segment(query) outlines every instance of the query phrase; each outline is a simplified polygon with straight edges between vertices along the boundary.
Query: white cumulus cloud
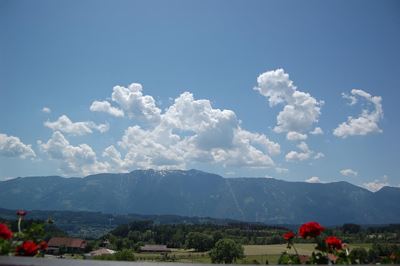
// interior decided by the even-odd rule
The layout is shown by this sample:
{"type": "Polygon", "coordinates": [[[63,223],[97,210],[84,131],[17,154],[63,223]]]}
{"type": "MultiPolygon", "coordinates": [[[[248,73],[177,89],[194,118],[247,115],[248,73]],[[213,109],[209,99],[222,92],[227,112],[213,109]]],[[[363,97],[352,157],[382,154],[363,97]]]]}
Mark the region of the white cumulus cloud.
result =
{"type": "Polygon", "coordinates": [[[90,111],[95,112],[104,112],[116,117],[122,117],[124,116],[124,112],[120,109],[112,106],[111,105],[108,101],[95,101],[91,104],[90,109],[90,111]]]}
{"type": "Polygon", "coordinates": [[[134,168],[149,168],[162,169],[185,168],[188,163],[206,163],[217,164],[227,167],[272,167],[274,163],[271,157],[280,153],[280,145],[270,140],[263,134],[247,131],[240,126],[240,122],[233,111],[213,108],[209,100],[202,99],[196,100],[190,92],[184,92],[174,100],[173,104],[160,115],[159,122],[150,128],[144,128],[139,125],[135,125],[126,129],[122,138],[118,143],[118,147],[110,146],[104,151],[103,155],[113,167],[117,167],[125,169],[134,168]]]}
{"type": "Polygon", "coordinates": [[[48,107],[43,107],[42,110],[43,113],[51,113],[51,109],[48,107]]]}
{"type": "Polygon", "coordinates": [[[316,176],[313,176],[308,179],[304,181],[306,182],[309,183],[321,183],[321,182],[320,178],[316,176]]]}
{"type": "Polygon", "coordinates": [[[282,69],[276,69],[278,70],[269,71],[262,74],[257,78],[258,86],[254,89],[267,98],[271,107],[280,104],[285,104],[282,111],[277,115],[277,124],[274,129],[275,132],[279,133],[292,131],[301,133],[310,130],[313,124],[317,123],[321,112],[321,107],[324,102],[317,100],[308,93],[297,90],[293,83],[289,78],[289,75],[282,69]]]}
{"type": "Polygon", "coordinates": [[[149,122],[155,123],[159,122],[161,110],[157,107],[156,102],[152,96],[148,95],[143,95],[142,91],[143,89],[142,85],[138,83],[131,83],[128,87],[118,86],[114,86],[111,98],[115,102],[127,113],[130,118],[135,118],[149,122]]]}
{"type": "Polygon", "coordinates": [[[24,159],[30,157],[32,158],[37,156],[33,150],[32,151],[31,145],[27,145],[22,142],[18,137],[13,136],[9,136],[5,134],[0,133],[0,155],[6,157],[18,157],[24,159]]]}
{"type": "Polygon", "coordinates": [[[81,144],[77,146],[71,145],[61,132],[55,131],[50,139],[45,143],[38,141],[38,144],[42,152],[46,154],[52,159],[57,160],[60,164],[60,170],[65,173],[72,174],[77,174],[86,175],[96,173],[106,172],[110,169],[107,163],[98,162],[96,154],[90,146],[86,144],[81,144]]]}
{"type": "Polygon", "coordinates": [[[310,150],[308,146],[305,142],[301,142],[301,143],[297,145],[300,151],[291,151],[288,153],[287,153],[285,157],[286,161],[303,161],[309,159],[313,152],[313,151],[310,150]]]}
{"type": "Polygon", "coordinates": [[[61,160],[61,170],[67,173],[92,173],[104,171],[126,171],[137,168],[170,169],[180,169],[203,164],[209,164],[228,168],[270,168],[276,166],[272,158],[281,152],[279,144],[271,140],[264,134],[249,131],[243,128],[240,121],[232,110],[214,108],[208,99],[195,99],[192,93],[188,92],[183,93],[173,100],[169,107],[163,110],[158,107],[153,97],[149,95],[144,95],[142,86],[137,83],[133,83],[127,87],[115,86],[112,93],[111,101],[94,101],[90,107],[90,111],[105,112],[115,116],[126,117],[133,120],[133,124],[125,129],[120,140],[104,149],[101,154],[101,158],[97,157],[95,152],[86,143],[75,146],[71,145],[63,134],[80,135],[90,134],[94,130],[104,131],[108,129],[108,125],[104,124],[105,129],[91,121],[83,122],[73,122],[65,115],[52,122],[48,121],[44,124],[55,131],[47,143],[39,143],[40,149],[54,159],[61,160]],[[80,156],[85,159],[79,161],[80,156]]]}
{"type": "Polygon", "coordinates": [[[131,83],[128,87],[120,86],[114,86],[113,91],[111,95],[111,99],[114,104],[118,105],[118,107],[112,106],[109,101],[94,101],[91,105],[89,110],[99,112],[104,112],[117,117],[122,117],[126,114],[129,118],[134,119],[138,121],[150,124],[158,124],[160,121],[161,109],[157,105],[156,101],[152,96],[143,94],[143,88],[141,84],[137,83],[131,83]]]}
{"type": "Polygon", "coordinates": [[[93,133],[93,129],[97,130],[102,133],[103,133],[109,130],[109,125],[107,124],[95,124],[95,123],[91,121],[79,122],[73,122],[65,115],[61,115],[57,120],[53,122],[47,121],[43,124],[47,127],[53,130],[54,131],[58,131],[72,135],[79,136],[93,133]]]}
{"type": "Polygon", "coordinates": [[[344,169],[340,170],[340,172],[343,176],[350,177],[354,177],[358,175],[358,172],[354,170],[350,169],[344,169]]]}
{"type": "Polygon", "coordinates": [[[298,133],[298,132],[291,131],[287,133],[286,138],[291,141],[294,141],[303,140],[307,139],[307,135],[305,134],[298,133]]]}
{"type": "Polygon", "coordinates": [[[366,135],[372,133],[381,133],[382,131],[379,127],[378,123],[383,118],[382,98],[379,96],[374,96],[362,90],[357,89],[353,89],[351,92],[352,96],[361,98],[367,101],[371,107],[368,109],[363,109],[361,114],[357,117],[349,116],[346,122],[341,123],[334,131],[333,134],[338,137],[345,138],[349,136],[366,135]]]}
{"type": "Polygon", "coordinates": [[[303,161],[307,160],[311,158],[315,159],[319,159],[325,157],[325,155],[321,152],[316,153],[308,147],[308,145],[303,141],[297,145],[297,149],[298,147],[299,151],[292,151],[288,152],[285,156],[286,161],[292,162],[297,161],[303,161]],[[311,156],[314,155],[313,157],[311,156]]]}
{"type": "Polygon", "coordinates": [[[323,130],[319,127],[316,127],[315,129],[310,132],[309,133],[309,134],[314,135],[320,135],[324,134],[323,130]]]}

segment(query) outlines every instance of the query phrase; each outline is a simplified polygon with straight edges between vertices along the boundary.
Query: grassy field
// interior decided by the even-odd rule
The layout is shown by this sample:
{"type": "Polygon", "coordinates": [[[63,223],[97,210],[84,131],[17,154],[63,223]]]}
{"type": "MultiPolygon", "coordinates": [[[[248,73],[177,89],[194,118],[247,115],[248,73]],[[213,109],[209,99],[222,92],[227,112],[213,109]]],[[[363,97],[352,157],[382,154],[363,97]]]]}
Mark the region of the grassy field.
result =
{"type": "MultiPolygon", "coordinates": [[[[277,264],[280,254],[286,250],[287,244],[277,244],[275,245],[244,245],[244,253],[246,257],[238,262],[240,263],[247,264],[251,263],[252,264],[257,264],[255,263],[264,264],[267,260],[271,264],[277,264]]],[[[315,244],[296,244],[296,248],[299,254],[306,255],[310,255],[314,249],[315,244]]],[[[289,250],[290,253],[294,252],[293,250],[289,250]]]]}
{"type": "MultiPolygon", "coordinates": [[[[244,250],[245,258],[242,259],[236,262],[242,264],[265,264],[267,260],[269,264],[277,264],[280,254],[286,250],[286,244],[279,244],[275,245],[244,245],[244,250]]],[[[173,261],[185,263],[211,263],[210,257],[209,257],[207,252],[195,252],[191,250],[175,249],[170,253],[168,253],[168,261],[174,260],[173,261]]],[[[135,256],[138,261],[163,261],[163,255],[156,253],[135,253],[135,256]]],[[[314,250],[315,244],[310,244],[300,243],[295,245],[300,255],[310,255],[314,250]]],[[[362,247],[367,249],[371,247],[371,244],[352,244],[349,248],[362,247]]],[[[294,253],[294,250],[289,250],[290,253],[294,253]]]]}
{"type": "MultiPolygon", "coordinates": [[[[244,252],[246,256],[249,255],[262,255],[269,254],[267,255],[274,254],[281,254],[284,250],[285,252],[287,244],[277,244],[275,245],[244,245],[244,252]]],[[[316,244],[296,244],[296,248],[299,254],[306,255],[310,255],[314,249],[315,245],[316,244]]]]}
{"type": "MultiPolygon", "coordinates": [[[[209,257],[207,252],[194,252],[190,250],[178,249],[174,249],[172,252],[167,254],[168,258],[178,262],[193,263],[211,263],[211,261],[209,257]]],[[[162,261],[164,256],[158,253],[135,253],[135,256],[137,260],[142,261],[162,261]]]]}
{"type": "MultiPolygon", "coordinates": [[[[287,244],[278,244],[274,245],[244,245],[244,251],[246,258],[240,261],[240,263],[248,264],[249,263],[255,263],[256,261],[261,264],[264,264],[267,259],[270,264],[276,264],[278,260],[281,253],[287,250],[286,248],[287,244]]],[[[297,243],[299,244],[295,244],[297,250],[299,254],[304,255],[310,255],[314,250],[316,244],[297,243]]],[[[350,249],[352,248],[361,247],[368,249],[371,247],[371,244],[361,243],[359,244],[353,244],[349,245],[350,249]]],[[[294,253],[294,250],[289,250],[288,253],[294,253]]]]}

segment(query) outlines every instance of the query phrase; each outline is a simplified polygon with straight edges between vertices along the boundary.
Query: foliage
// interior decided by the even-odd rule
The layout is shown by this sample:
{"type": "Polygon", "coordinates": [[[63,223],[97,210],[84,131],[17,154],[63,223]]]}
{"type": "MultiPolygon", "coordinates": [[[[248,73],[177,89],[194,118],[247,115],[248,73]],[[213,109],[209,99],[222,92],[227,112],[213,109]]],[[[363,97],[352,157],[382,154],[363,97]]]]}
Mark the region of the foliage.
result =
{"type": "Polygon", "coordinates": [[[196,250],[201,252],[210,250],[213,247],[214,243],[213,238],[209,235],[203,233],[197,232],[191,232],[186,236],[187,240],[187,248],[192,248],[196,250]]]}
{"type": "Polygon", "coordinates": [[[288,265],[297,264],[301,264],[299,256],[294,254],[290,254],[286,251],[282,253],[278,260],[278,264],[290,264],[288,265]]]}
{"type": "Polygon", "coordinates": [[[343,224],[342,229],[344,233],[355,234],[359,233],[361,230],[361,226],[357,224],[347,223],[348,224],[343,224]]]}
{"type": "Polygon", "coordinates": [[[211,250],[209,254],[211,258],[212,263],[223,263],[230,264],[236,261],[236,260],[244,257],[244,251],[242,246],[231,239],[220,239],[215,245],[213,249],[211,250]]]}
{"type": "Polygon", "coordinates": [[[349,255],[349,257],[351,264],[365,264],[369,262],[367,249],[363,248],[355,248],[353,249],[352,249],[349,255]]]}
{"type": "Polygon", "coordinates": [[[199,251],[206,251],[213,247],[216,242],[223,238],[230,238],[241,244],[260,244],[283,243],[285,241],[278,236],[288,229],[281,227],[250,223],[232,223],[223,225],[206,223],[202,224],[157,224],[152,221],[135,221],[129,224],[119,226],[103,237],[111,242],[111,248],[117,249],[126,248],[138,249],[138,243],[155,244],[165,244],[171,248],[193,248],[199,251]]]}

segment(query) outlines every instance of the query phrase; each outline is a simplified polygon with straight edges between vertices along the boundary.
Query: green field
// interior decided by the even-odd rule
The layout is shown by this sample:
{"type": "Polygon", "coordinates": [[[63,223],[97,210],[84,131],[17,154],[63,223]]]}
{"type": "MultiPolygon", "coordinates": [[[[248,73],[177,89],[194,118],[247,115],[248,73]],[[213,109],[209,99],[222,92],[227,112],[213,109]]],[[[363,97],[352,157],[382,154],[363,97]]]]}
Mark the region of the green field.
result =
{"type": "MultiPolygon", "coordinates": [[[[244,245],[244,252],[246,257],[238,262],[240,263],[247,264],[251,263],[252,264],[259,263],[264,265],[267,260],[271,264],[277,264],[278,260],[281,253],[287,250],[287,244],[275,244],[273,245],[244,245]]],[[[314,249],[315,244],[296,244],[296,248],[299,254],[310,255],[314,249]]],[[[290,253],[294,252],[294,250],[289,250],[290,253]]]]}
{"type": "MultiPolygon", "coordinates": [[[[274,245],[244,245],[244,250],[245,258],[242,259],[236,262],[242,264],[265,264],[267,260],[269,264],[277,264],[279,257],[282,252],[287,251],[286,244],[276,244],[274,245]]],[[[166,259],[169,261],[173,261],[185,263],[211,263],[210,257],[209,257],[207,252],[195,252],[192,250],[178,249],[174,249],[166,257],[158,253],[135,253],[135,256],[138,261],[162,261],[166,259]]],[[[306,243],[300,243],[296,245],[298,253],[302,255],[310,255],[314,249],[316,244],[306,243]]],[[[369,249],[372,244],[352,244],[349,248],[362,247],[369,249]]],[[[294,250],[288,250],[289,253],[294,253],[294,250]]]]}
{"type": "MultiPolygon", "coordinates": [[[[243,264],[251,263],[255,263],[256,261],[261,264],[264,264],[267,259],[270,264],[277,264],[278,260],[281,253],[287,250],[287,244],[276,244],[274,245],[244,245],[244,252],[246,257],[238,263],[245,263],[243,264]]],[[[299,243],[295,245],[297,250],[299,254],[304,255],[310,255],[314,250],[316,244],[308,243],[299,243]]],[[[350,248],[361,247],[368,249],[371,247],[371,244],[363,243],[358,244],[353,244],[349,245],[350,248]]],[[[290,253],[294,253],[293,249],[287,251],[290,253]]]]}
{"type": "MultiPolygon", "coordinates": [[[[280,254],[286,250],[287,245],[285,244],[276,244],[274,245],[244,245],[244,252],[246,256],[251,255],[264,255],[266,254],[271,255],[276,254],[280,254]]],[[[296,248],[299,254],[306,255],[310,255],[314,249],[315,245],[316,244],[295,244],[296,248]]]]}
{"type": "MultiPolygon", "coordinates": [[[[167,254],[169,261],[173,261],[189,263],[211,263],[210,257],[209,257],[207,252],[195,252],[191,250],[177,249],[173,249],[172,252],[167,254]]],[[[135,258],[139,261],[164,261],[162,260],[166,258],[164,256],[158,253],[135,253],[135,258]]]]}

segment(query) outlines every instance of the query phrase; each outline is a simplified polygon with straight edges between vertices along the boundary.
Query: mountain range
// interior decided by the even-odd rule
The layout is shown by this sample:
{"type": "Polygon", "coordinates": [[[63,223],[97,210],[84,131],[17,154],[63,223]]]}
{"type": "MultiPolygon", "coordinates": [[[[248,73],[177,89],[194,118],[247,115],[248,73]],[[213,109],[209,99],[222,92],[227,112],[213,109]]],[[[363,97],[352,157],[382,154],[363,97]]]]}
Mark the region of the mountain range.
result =
{"type": "Polygon", "coordinates": [[[224,178],[218,175],[195,170],[165,170],[161,171],[149,170],[136,170],[129,173],[89,175],[83,178],[66,178],[58,176],[21,177],[0,182],[0,207],[10,209],[47,210],[94,211],[115,214],[126,214],[130,213],[162,215],[166,214],[233,219],[245,221],[275,224],[298,224],[312,220],[328,225],[336,225],[345,223],[376,224],[400,223],[400,188],[385,187],[375,193],[347,182],[321,183],[291,182],[269,178],[224,178]]]}

